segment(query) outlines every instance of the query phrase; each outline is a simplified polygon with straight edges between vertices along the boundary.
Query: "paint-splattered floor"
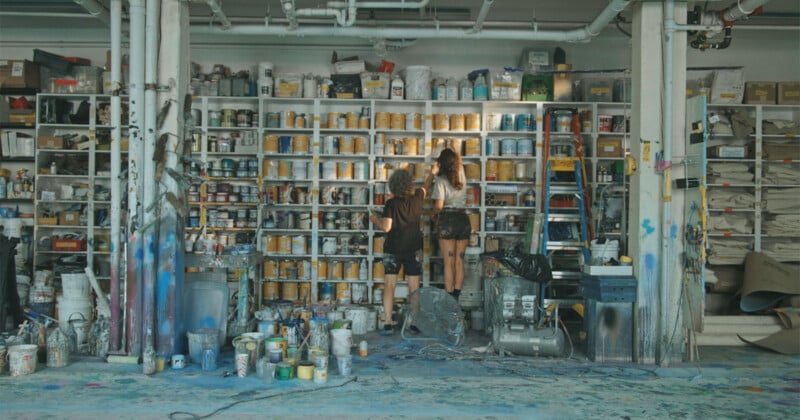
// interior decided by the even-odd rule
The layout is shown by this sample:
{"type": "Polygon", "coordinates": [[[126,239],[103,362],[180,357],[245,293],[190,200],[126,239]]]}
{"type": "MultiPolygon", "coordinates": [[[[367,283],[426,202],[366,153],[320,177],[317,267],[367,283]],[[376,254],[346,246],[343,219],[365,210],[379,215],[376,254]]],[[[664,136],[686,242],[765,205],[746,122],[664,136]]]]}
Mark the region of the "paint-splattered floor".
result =
{"type": "Polygon", "coordinates": [[[232,352],[224,353],[217,372],[204,372],[195,364],[180,370],[166,370],[149,377],[141,374],[141,366],[104,363],[87,356],[62,369],[42,368],[33,374],[21,377],[0,376],[0,418],[31,419],[117,419],[254,418],[393,418],[397,417],[452,418],[641,419],[662,418],[707,419],[730,418],[793,418],[800,410],[800,358],[775,354],[749,347],[701,348],[702,362],[659,368],[652,365],[618,365],[591,363],[577,353],[571,358],[498,357],[469,351],[471,347],[488,344],[488,337],[470,336],[464,346],[453,348],[426,341],[405,341],[398,335],[386,338],[371,333],[364,337],[370,343],[370,355],[361,359],[355,350],[351,377],[338,376],[333,360],[327,385],[296,379],[266,384],[254,375],[244,378],[222,375],[233,368],[232,352]]]}

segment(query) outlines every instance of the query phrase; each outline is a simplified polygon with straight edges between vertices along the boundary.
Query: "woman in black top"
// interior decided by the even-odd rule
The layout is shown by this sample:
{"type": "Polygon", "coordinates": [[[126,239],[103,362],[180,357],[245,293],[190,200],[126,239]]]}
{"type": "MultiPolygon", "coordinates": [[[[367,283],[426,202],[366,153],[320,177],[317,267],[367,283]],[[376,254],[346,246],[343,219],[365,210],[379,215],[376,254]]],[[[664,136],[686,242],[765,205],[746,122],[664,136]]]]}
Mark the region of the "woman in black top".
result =
{"type": "MultiPolygon", "coordinates": [[[[384,288],[383,295],[384,317],[384,326],[380,333],[382,335],[393,335],[392,316],[397,275],[402,266],[404,269],[410,293],[419,288],[422,269],[422,247],[421,216],[423,203],[433,179],[433,174],[429,174],[423,187],[415,190],[413,177],[410,172],[404,169],[400,169],[393,172],[388,182],[389,190],[394,196],[385,203],[381,217],[374,214],[370,214],[370,221],[380,230],[387,233],[384,245],[384,288]]],[[[417,333],[416,327],[411,326],[411,330],[417,333]]]]}

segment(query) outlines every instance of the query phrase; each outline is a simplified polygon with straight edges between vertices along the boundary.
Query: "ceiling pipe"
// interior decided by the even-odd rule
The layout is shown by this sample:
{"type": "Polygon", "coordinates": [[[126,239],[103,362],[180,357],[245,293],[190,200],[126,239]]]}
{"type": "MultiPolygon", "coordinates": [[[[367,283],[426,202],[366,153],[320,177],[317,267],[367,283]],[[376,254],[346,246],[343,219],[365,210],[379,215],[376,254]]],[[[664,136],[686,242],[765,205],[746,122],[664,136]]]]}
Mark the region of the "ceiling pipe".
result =
{"type": "Polygon", "coordinates": [[[101,4],[96,0],[72,0],[77,4],[87,11],[89,14],[105,23],[106,25],[110,25],[110,12],[101,4]]]}
{"type": "MultiPolygon", "coordinates": [[[[478,33],[469,33],[463,29],[453,28],[411,28],[339,27],[306,26],[299,28],[292,29],[288,26],[272,25],[237,25],[224,32],[216,28],[205,26],[191,26],[192,34],[200,34],[217,35],[221,34],[261,36],[331,36],[365,38],[371,39],[380,38],[398,39],[403,38],[409,39],[434,38],[461,39],[493,39],[508,40],[580,42],[585,41],[599,34],[602,29],[620,12],[630,4],[632,0],[612,0],[591,23],[583,27],[570,30],[554,31],[507,30],[503,29],[485,30],[478,33]]],[[[286,0],[285,4],[292,0],[286,0]]]]}
{"type": "Polygon", "coordinates": [[[725,22],[731,23],[744,17],[748,16],[756,11],[760,7],[770,1],[768,0],[737,0],[736,4],[732,5],[720,13],[721,19],[725,22]]]}
{"type": "Polygon", "coordinates": [[[232,26],[230,21],[222,10],[217,0],[205,0],[215,16],[219,19],[223,29],[227,30],[232,26]]]}
{"type": "MultiPolygon", "coordinates": [[[[355,8],[389,9],[420,9],[425,7],[431,0],[422,0],[417,2],[396,1],[390,2],[355,2],[355,8]]],[[[349,6],[350,1],[346,2],[338,1],[330,1],[326,3],[327,7],[335,8],[339,8],[341,9],[349,6]]]]}
{"type": "Polygon", "coordinates": [[[481,31],[483,24],[488,13],[494,1],[495,0],[484,0],[478,15],[472,29],[469,33],[476,33],[481,31]]]}

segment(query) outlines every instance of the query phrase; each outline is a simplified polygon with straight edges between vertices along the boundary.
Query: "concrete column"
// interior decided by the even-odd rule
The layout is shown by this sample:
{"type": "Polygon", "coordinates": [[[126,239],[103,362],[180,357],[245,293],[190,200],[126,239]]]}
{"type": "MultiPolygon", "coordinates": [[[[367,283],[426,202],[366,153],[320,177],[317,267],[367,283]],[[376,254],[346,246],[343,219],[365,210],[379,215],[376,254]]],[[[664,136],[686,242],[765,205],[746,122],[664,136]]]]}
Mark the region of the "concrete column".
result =
{"type": "MultiPolygon", "coordinates": [[[[167,355],[187,352],[184,342],[183,309],[182,301],[183,293],[184,265],[183,259],[185,219],[177,208],[186,202],[184,192],[173,177],[164,171],[161,176],[159,185],[160,213],[158,222],[157,270],[155,290],[156,294],[156,353],[167,355]]],[[[158,131],[157,143],[163,134],[167,135],[166,153],[158,154],[158,147],[155,155],[157,175],[161,166],[173,169],[178,173],[182,172],[179,156],[183,150],[184,126],[184,104],[190,80],[189,13],[187,2],[176,0],[161,0],[159,52],[158,56],[158,85],[169,89],[159,89],[157,104],[161,108],[168,100],[172,104],[162,126],[158,131]]]]}
{"type": "Polygon", "coordinates": [[[655,363],[659,335],[659,294],[661,222],[661,175],[655,172],[656,154],[662,147],[661,134],[662,113],[661,109],[662,89],[662,28],[663,14],[661,2],[641,2],[633,5],[632,52],[632,108],[630,153],[636,162],[637,170],[630,178],[631,195],[629,206],[629,254],[634,258],[634,273],[638,281],[638,291],[634,317],[634,356],[639,363],[655,363]]]}

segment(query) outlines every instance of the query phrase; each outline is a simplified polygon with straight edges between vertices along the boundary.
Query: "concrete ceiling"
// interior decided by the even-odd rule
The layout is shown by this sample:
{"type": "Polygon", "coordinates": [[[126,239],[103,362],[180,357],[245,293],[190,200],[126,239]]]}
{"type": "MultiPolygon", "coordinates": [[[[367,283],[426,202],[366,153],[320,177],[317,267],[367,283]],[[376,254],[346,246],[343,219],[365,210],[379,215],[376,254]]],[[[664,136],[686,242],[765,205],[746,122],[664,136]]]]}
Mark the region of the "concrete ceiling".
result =
{"type": "MultiPolygon", "coordinates": [[[[542,28],[570,27],[591,21],[608,2],[600,0],[495,0],[486,19],[486,27],[508,27],[516,25],[529,25],[534,21],[542,28]]],[[[81,26],[103,26],[95,19],[90,19],[84,9],[72,0],[1,0],[0,5],[0,28],[24,27],[53,29],[61,26],[67,28],[74,26],[78,21],[81,26]]],[[[475,19],[482,4],[483,0],[431,0],[425,11],[414,10],[360,9],[356,25],[373,26],[393,25],[400,22],[406,25],[434,25],[436,21],[443,25],[470,27],[469,23],[475,19]]],[[[275,22],[282,22],[284,17],[279,0],[219,0],[224,12],[234,24],[261,22],[268,16],[275,22]]],[[[760,16],[737,24],[780,25],[800,25],[800,0],[773,0],[764,7],[764,13],[760,16]]],[[[190,0],[190,8],[193,24],[204,24],[217,22],[204,0],[190,0]]],[[[692,1],[689,6],[706,4],[709,10],[718,10],[736,4],[735,0],[692,1]]],[[[314,0],[295,0],[297,8],[320,8],[325,6],[326,1],[314,0]]],[[[110,0],[98,0],[106,6],[110,0]]],[[[321,24],[333,21],[322,19],[321,24]]]]}

